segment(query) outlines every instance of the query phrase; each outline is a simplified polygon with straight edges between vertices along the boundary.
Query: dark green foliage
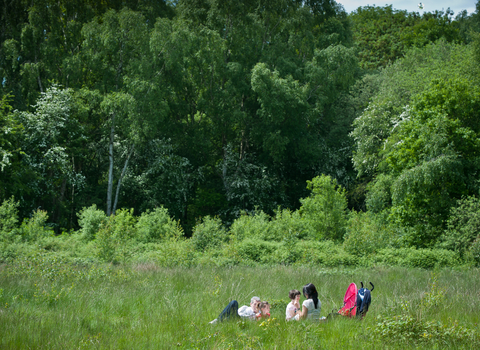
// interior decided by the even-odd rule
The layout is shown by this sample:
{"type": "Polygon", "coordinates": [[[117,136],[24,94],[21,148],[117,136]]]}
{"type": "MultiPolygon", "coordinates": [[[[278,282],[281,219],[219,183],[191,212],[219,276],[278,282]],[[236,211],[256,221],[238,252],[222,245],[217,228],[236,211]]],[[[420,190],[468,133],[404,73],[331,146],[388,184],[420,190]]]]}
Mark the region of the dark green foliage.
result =
{"type": "Polygon", "coordinates": [[[480,237],[480,200],[474,196],[463,198],[457,201],[457,204],[451,208],[449,217],[447,221],[447,227],[443,235],[440,237],[438,245],[443,248],[455,251],[462,255],[466,252],[476,239],[480,237]]]}
{"type": "Polygon", "coordinates": [[[352,135],[357,143],[354,162],[359,174],[370,179],[367,197],[368,209],[378,212],[384,211],[389,214],[388,220],[398,227],[403,227],[406,234],[402,239],[409,245],[419,247],[433,246],[445,228],[450,209],[462,195],[471,195],[478,192],[478,184],[474,175],[478,170],[478,113],[479,107],[478,74],[474,68],[464,69],[472,63],[473,48],[439,42],[422,50],[412,50],[405,57],[383,71],[379,76],[383,80],[368,108],[355,120],[352,135]],[[458,65],[460,59],[463,63],[458,65]]]}
{"type": "Polygon", "coordinates": [[[18,209],[19,203],[15,201],[13,197],[4,201],[0,207],[0,240],[4,242],[10,242],[14,241],[17,233],[19,217],[18,219],[18,209]]]}
{"type": "Polygon", "coordinates": [[[470,246],[469,252],[476,266],[480,266],[480,238],[477,238],[470,246]]]}
{"type": "MultiPolygon", "coordinates": [[[[460,197],[478,193],[478,73],[478,14],[453,16],[450,11],[418,14],[381,7],[364,7],[349,15],[333,0],[220,1],[88,0],[22,0],[5,2],[0,15],[0,201],[17,198],[20,219],[41,208],[36,215],[58,235],[81,227],[82,239],[97,243],[104,261],[125,261],[139,252],[130,246],[137,240],[147,245],[181,237],[184,229],[197,251],[215,251],[208,257],[220,264],[236,260],[234,249],[216,254],[228,240],[227,226],[235,241],[258,239],[279,244],[271,259],[289,264],[302,261],[295,244],[301,239],[343,241],[347,226],[346,204],[381,214],[390,237],[360,248],[360,237],[370,229],[383,232],[382,224],[363,218],[350,226],[348,249],[373,253],[386,246],[433,246],[444,228],[450,208],[460,197]],[[107,224],[101,211],[117,217],[107,224]]],[[[45,247],[56,250],[42,225],[26,220],[21,229],[26,241],[40,241],[47,236],[45,247]],[[39,228],[38,238],[32,227],[39,228]]]]}
{"type": "Polygon", "coordinates": [[[457,25],[453,20],[453,13],[448,10],[444,11],[426,12],[421,15],[415,12],[410,13],[405,10],[393,9],[391,4],[383,7],[375,6],[366,6],[360,7],[350,15],[353,25],[354,39],[359,48],[359,56],[362,67],[368,69],[377,69],[395,61],[403,56],[410,47],[422,47],[439,39],[443,38],[449,42],[458,42],[462,39],[457,25]]]}

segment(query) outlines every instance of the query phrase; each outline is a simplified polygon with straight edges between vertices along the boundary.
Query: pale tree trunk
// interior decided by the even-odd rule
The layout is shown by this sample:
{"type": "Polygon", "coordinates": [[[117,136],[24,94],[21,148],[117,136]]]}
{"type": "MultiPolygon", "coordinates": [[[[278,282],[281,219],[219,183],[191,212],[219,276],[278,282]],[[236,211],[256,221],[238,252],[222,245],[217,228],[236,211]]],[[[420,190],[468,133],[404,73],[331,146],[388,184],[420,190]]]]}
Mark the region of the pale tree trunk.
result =
{"type": "Polygon", "coordinates": [[[125,175],[129,160],[134,151],[134,147],[133,144],[129,152],[125,161],[124,168],[123,166],[122,172],[118,181],[117,186],[113,210],[112,214],[115,215],[117,204],[118,202],[119,192],[124,175],[125,175]]]}
{"type": "Polygon", "coordinates": [[[109,151],[109,173],[108,177],[107,200],[107,216],[110,216],[112,213],[112,200],[113,180],[113,164],[114,160],[113,151],[114,136],[115,126],[114,121],[115,123],[115,115],[112,115],[111,128],[110,136],[109,151]]]}

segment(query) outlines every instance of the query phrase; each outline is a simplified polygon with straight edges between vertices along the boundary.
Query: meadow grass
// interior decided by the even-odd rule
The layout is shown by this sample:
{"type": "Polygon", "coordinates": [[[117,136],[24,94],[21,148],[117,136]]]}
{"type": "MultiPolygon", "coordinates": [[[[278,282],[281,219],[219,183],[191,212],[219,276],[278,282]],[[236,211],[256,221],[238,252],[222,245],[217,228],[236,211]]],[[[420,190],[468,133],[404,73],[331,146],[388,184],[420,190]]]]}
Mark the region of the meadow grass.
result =
{"type": "Polygon", "coordinates": [[[45,256],[15,261],[0,267],[0,349],[275,349],[416,348],[479,348],[480,334],[478,330],[480,301],[480,275],[478,269],[441,269],[430,271],[421,269],[380,267],[351,269],[312,266],[232,267],[161,268],[151,264],[122,266],[102,265],[79,266],[45,256]],[[337,316],[327,323],[285,322],[285,307],[288,302],[288,291],[293,288],[301,290],[303,285],[310,282],[317,286],[324,316],[342,306],[344,293],[350,282],[371,281],[375,284],[370,311],[362,321],[337,316]],[[256,322],[237,320],[214,324],[209,324],[232,299],[237,299],[240,305],[247,304],[254,294],[272,303],[271,319],[256,322]]]}

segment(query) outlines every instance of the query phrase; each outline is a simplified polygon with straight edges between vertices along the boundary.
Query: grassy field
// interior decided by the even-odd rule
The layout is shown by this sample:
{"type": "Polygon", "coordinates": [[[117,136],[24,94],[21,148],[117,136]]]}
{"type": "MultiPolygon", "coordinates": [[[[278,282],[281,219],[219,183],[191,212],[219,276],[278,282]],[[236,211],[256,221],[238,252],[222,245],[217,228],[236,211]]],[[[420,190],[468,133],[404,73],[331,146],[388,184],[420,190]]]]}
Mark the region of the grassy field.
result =
{"type": "Polygon", "coordinates": [[[352,269],[311,267],[199,268],[159,268],[154,265],[113,266],[107,265],[76,266],[52,257],[39,255],[0,266],[0,349],[272,349],[419,348],[479,348],[480,271],[476,269],[443,269],[432,271],[409,268],[386,268],[352,269]],[[324,316],[342,306],[343,295],[350,282],[371,281],[375,284],[370,311],[363,321],[337,317],[327,323],[292,322],[286,323],[284,319],[289,289],[300,289],[309,281],[317,286],[324,316]],[[271,319],[263,322],[233,321],[214,325],[207,323],[215,318],[230,300],[237,299],[241,305],[247,304],[254,294],[273,305],[271,319]]]}

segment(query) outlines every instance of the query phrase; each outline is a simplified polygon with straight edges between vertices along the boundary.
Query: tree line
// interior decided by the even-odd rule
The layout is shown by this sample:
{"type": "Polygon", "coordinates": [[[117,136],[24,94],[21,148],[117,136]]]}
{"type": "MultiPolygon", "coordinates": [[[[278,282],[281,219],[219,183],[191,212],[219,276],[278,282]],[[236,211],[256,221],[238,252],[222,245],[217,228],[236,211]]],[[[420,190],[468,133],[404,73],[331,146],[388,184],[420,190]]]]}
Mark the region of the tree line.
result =
{"type": "Polygon", "coordinates": [[[478,194],[478,124],[479,2],[475,14],[442,12],[420,14],[374,6],[361,7],[349,14],[336,1],[262,0],[231,1],[213,0],[145,1],[23,0],[4,3],[0,23],[0,128],[0,200],[14,199],[19,202],[20,217],[28,217],[39,208],[46,211],[57,233],[78,228],[78,212],[94,204],[110,215],[122,208],[132,208],[137,215],[164,206],[189,234],[197,219],[208,215],[220,217],[228,226],[244,211],[272,213],[279,208],[300,209],[300,199],[309,196],[308,181],[325,173],[345,189],[349,208],[385,216],[394,224],[406,229],[409,244],[423,246],[433,244],[447,227],[451,211],[462,198],[478,194]]]}

